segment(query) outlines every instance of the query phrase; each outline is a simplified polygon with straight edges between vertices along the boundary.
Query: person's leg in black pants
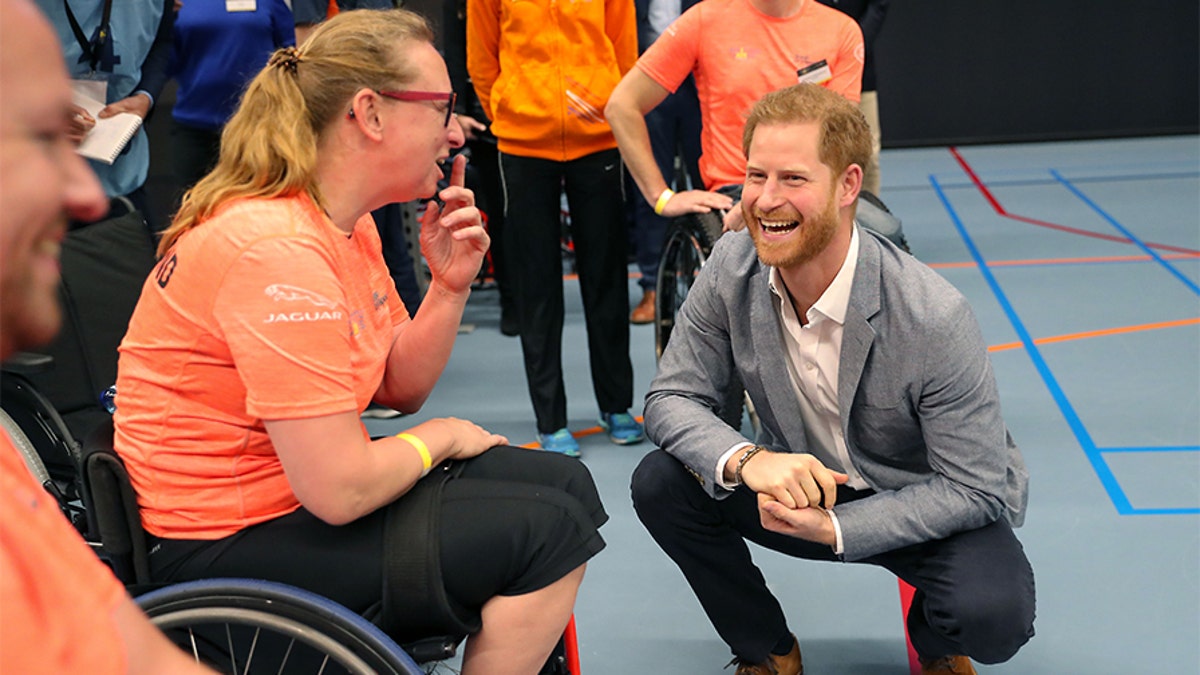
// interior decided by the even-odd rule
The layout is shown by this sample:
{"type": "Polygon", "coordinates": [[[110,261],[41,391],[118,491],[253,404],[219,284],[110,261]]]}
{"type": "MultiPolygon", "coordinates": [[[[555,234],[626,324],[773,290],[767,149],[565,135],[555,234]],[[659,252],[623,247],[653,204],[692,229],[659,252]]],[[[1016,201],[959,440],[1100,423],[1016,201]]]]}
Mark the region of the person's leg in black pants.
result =
{"type": "MultiPolygon", "coordinates": [[[[181,193],[189,189],[215,167],[219,154],[221,129],[205,129],[188,125],[172,120],[171,134],[172,170],[176,183],[181,193]]],[[[178,199],[174,205],[178,207],[178,199]]]]}
{"type": "MultiPolygon", "coordinates": [[[[653,537],[683,572],[718,633],[738,657],[753,662],[763,662],[772,647],[789,634],[783,612],[751,558],[745,539],[791,556],[815,560],[837,560],[830,547],[763,530],[754,493],[743,486],[722,501],[710,498],[679,461],[659,449],[646,456],[633,475],[632,490],[636,512],[653,537]]],[[[1032,572],[1019,544],[1006,523],[998,522],[983,528],[876,556],[859,562],[884,566],[919,590],[908,618],[910,636],[918,653],[927,658],[962,654],[988,664],[1009,659],[1032,634],[1034,601],[1032,572]]],[[[839,503],[869,496],[871,491],[860,492],[839,488],[839,503]]]]}
{"type": "Polygon", "coordinates": [[[511,267],[505,249],[505,233],[504,195],[500,177],[499,156],[495,141],[479,139],[468,143],[471,154],[471,165],[475,170],[474,174],[478,182],[477,203],[486,215],[488,231],[491,239],[491,258],[494,276],[500,298],[501,317],[500,329],[503,334],[511,336],[519,333],[519,321],[516,308],[516,300],[511,279],[511,267]]]}
{"type": "Polygon", "coordinates": [[[1034,634],[1035,588],[1032,568],[1010,526],[1003,520],[981,528],[959,533],[947,538],[898,549],[863,561],[885,567],[916,589],[907,620],[909,635],[914,647],[921,656],[931,658],[952,655],[965,655],[980,663],[1001,663],[1011,658],[1034,634]]]}
{"type": "MultiPolygon", "coordinates": [[[[712,499],[678,460],[661,450],[654,450],[645,457],[635,471],[632,481],[633,504],[640,520],[665,553],[678,565],[717,632],[736,657],[751,663],[766,661],[771,649],[790,633],[782,608],[770,591],[760,570],[753,562],[743,534],[751,519],[758,523],[756,499],[749,489],[740,489],[724,500],[712,499]]],[[[827,559],[835,558],[830,547],[809,543],[811,556],[820,556],[823,548],[827,559]]]]}
{"type": "Polygon", "coordinates": [[[402,204],[388,204],[372,212],[381,241],[383,257],[399,294],[410,316],[416,314],[422,299],[413,258],[409,250],[408,242],[404,229],[402,204]]]}
{"type": "Polygon", "coordinates": [[[561,349],[564,309],[562,278],[560,202],[564,164],[550,160],[522,157],[500,153],[501,176],[505,195],[505,253],[512,266],[512,279],[517,296],[520,336],[528,385],[539,433],[549,434],[567,426],[566,397],[562,374],[561,349]]]}
{"type": "Polygon", "coordinates": [[[627,246],[622,189],[623,172],[618,150],[610,149],[567,162],[565,187],[571,216],[571,228],[586,324],[592,380],[599,413],[624,413],[632,406],[633,373],[629,349],[627,246]]]}

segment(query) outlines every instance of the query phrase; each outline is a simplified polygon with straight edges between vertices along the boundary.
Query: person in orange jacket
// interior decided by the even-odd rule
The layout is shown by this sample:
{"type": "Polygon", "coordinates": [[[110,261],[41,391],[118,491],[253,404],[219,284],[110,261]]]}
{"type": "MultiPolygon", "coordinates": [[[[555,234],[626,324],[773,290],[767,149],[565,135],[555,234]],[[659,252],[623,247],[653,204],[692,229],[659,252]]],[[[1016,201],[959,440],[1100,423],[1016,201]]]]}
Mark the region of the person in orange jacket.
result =
{"type": "Polygon", "coordinates": [[[521,341],[528,384],[543,449],[579,457],[579,446],[569,431],[561,361],[563,317],[561,193],[565,189],[586,321],[592,380],[603,426],[614,444],[631,444],[644,440],[642,426],[627,412],[632,404],[633,377],[629,349],[627,246],[621,159],[604,111],[610,93],[638,58],[634,0],[595,0],[587,2],[468,0],[468,70],[497,140],[505,195],[506,247],[514,268],[521,341]]]}

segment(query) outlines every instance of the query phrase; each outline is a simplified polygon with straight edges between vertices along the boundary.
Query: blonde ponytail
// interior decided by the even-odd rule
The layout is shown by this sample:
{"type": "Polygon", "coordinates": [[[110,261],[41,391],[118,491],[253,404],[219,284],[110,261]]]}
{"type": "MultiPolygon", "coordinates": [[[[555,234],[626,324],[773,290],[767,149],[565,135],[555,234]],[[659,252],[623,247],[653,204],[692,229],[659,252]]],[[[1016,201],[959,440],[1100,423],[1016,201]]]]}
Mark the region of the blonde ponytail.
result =
{"type": "Polygon", "coordinates": [[[251,82],[222,133],[219,159],[216,167],[185,194],[180,208],[159,244],[159,255],[165,254],[183,234],[212,216],[219,207],[233,200],[252,197],[267,198],[291,196],[307,192],[319,206],[323,203],[315,182],[318,138],[329,124],[347,112],[350,98],[362,88],[387,89],[412,81],[418,75],[404,59],[411,41],[432,42],[433,34],[425,20],[413,12],[398,10],[359,10],[340,13],[316,29],[305,43],[303,52],[293,47],[276,50],[265,67],[251,82]]]}

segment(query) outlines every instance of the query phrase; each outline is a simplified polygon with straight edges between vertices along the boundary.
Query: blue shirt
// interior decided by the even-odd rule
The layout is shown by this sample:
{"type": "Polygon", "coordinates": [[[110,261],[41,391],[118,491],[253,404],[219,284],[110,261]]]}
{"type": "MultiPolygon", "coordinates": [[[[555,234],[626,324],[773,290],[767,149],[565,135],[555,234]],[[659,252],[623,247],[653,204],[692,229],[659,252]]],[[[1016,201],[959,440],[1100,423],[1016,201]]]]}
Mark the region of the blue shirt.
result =
{"type": "Polygon", "coordinates": [[[233,113],[246,85],[265,65],[274,49],[296,44],[292,13],[283,0],[256,0],[254,11],[227,12],[225,0],[186,0],[175,20],[170,72],[179,83],[172,117],[179,123],[209,130],[219,130],[233,113]]]}
{"type": "MultiPolygon", "coordinates": [[[[142,67],[153,44],[163,15],[164,0],[113,0],[110,21],[110,49],[101,49],[95,72],[72,30],[62,0],[34,0],[54,26],[63,47],[68,72],[73,79],[102,78],[107,80],[107,104],[119,101],[133,94],[142,77],[142,67]]],[[[112,165],[89,160],[107,194],[111,196],[125,195],[141,187],[147,176],[149,164],[149,142],[143,126],[112,165]]],[[[72,11],[85,36],[92,39],[101,24],[104,0],[68,0],[72,11]]]]}

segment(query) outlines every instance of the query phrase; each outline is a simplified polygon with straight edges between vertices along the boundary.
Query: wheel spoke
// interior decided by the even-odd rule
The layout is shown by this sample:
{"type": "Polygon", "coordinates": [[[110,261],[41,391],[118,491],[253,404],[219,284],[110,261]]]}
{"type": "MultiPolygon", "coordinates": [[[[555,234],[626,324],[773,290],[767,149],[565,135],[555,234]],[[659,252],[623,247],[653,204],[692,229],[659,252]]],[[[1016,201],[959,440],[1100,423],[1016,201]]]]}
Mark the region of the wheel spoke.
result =
{"type": "Polygon", "coordinates": [[[258,640],[261,633],[261,628],[256,628],[254,632],[249,651],[246,658],[245,668],[243,670],[243,675],[249,675],[251,664],[253,660],[258,640]]]}
{"type": "Polygon", "coordinates": [[[196,662],[200,663],[200,658],[195,634],[193,629],[188,628],[188,634],[192,652],[196,662]]]}
{"type": "Polygon", "coordinates": [[[277,675],[282,675],[289,658],[292,650],[296,643],[296,639],[292,639],[289,643],[287,649],[284,654],[277,675]]]}
{"type": "Polygon", "coordinates": [[[236,663],[236,653],[233,644],[230,627],[230,624],[226,623],[225,626],[225,631],[227,639],[227,643],[229,651],[229,655],[231,663],[232,672],[236,675],[238,669],[236,663]]]}

